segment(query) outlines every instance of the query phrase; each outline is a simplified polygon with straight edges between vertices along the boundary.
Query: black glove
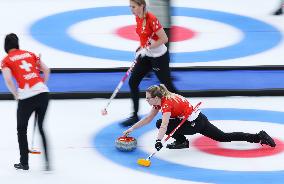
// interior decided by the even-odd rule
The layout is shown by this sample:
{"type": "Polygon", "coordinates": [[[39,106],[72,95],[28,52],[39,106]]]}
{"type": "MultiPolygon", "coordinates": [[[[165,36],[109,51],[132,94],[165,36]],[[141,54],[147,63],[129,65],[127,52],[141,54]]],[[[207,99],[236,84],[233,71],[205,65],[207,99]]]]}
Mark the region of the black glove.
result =
{"type": "Polygon", "coordinates": [[[163,147],[163,143],[162,145],[161,140],[157,139],[155,145],[156,150],[158,151],[163,147]]]}

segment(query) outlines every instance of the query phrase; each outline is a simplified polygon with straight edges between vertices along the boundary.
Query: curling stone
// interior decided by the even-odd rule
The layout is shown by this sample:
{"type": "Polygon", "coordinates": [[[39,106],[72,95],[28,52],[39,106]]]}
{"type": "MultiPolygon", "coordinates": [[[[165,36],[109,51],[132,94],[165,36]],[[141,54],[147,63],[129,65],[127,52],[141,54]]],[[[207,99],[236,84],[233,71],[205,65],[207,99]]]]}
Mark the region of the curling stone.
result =
{"type": "Polygon", "coordinates": [[[135,138],[126,136],[122,136],[122,137],[117,138],[115,142],[115,146],[118,150],[128,152],[135,150],[137,146],[137,140],[135,138]]]}

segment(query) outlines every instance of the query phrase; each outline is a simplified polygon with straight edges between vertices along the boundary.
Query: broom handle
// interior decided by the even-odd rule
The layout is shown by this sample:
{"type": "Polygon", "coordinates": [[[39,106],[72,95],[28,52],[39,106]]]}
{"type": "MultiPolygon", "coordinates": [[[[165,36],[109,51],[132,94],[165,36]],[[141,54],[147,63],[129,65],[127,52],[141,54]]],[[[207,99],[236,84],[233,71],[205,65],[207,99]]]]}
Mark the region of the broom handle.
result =
{"type": "Polygon", "coordinates": [[[34,145],[34,140],[36,128],[37,118],[37,114],[35,110],[34,114],[35,112],[34,117],[34,124],[32,138],[31,148],[33,151],[34,145]]]}
{"type": "MultiPolygon", "coordinates": [[[[187,119],[189,116],[189,115],[185,116],[184,118],[178,126],[166,137],[163,143],[165,143],[175,132],[187,119]]],[[[152,154],[148,156],[147,160],[150,160],[151,157],[155,155],[158,151],[156,149],[156,151],[152,153],[152,154]]]]}

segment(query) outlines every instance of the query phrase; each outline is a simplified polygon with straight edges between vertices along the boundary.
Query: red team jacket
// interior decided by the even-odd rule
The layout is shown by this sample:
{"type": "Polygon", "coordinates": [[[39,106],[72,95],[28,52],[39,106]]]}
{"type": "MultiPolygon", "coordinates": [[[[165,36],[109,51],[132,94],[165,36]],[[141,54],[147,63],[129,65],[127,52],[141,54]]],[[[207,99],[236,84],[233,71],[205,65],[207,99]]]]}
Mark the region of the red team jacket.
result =
{"type": "Polygon", "coordinates": [[[40,60],[39,59],[34,53],[22,50],[12,50],[14,51],[10,51],[8,55],[3,59],[1,66],[3,68],[7,67],[11,70],[12,74],[15,78],[19,87],[19,88],[23,89],[27,83],[28,84],[30,88],[39,82],[43,82],[43,80],[40,76],[39,64],[40,60]]]}
{"type": "Polygon", "coordinates": [[[164,97],[162,97],[161,102],[161,106],[153,106],[157,109],[160,109],[162,113],[162,114],[166,112],[171,112],[171,118],[183,118],[188,115],[190,115],[193,111],[193,106],[189,103],[187,99],[179,95],[175,95],[175,97],[174,98],[170,98],[168,99],[164,97]]]}
{"type": "Polygon", "coordinates": [[[28,51],[16,49],[17,50],[11,50],[7,56],[2,60],[1,65],[2,68],[8,67],[10,69],[13,76],[15,78],[18,85],[18,98],[21,99],[25,99],[34,96],[43,92],[49,92],[48,87],[44,84],[44,80],[43,79],[40,75],[40,58],[38,57],[33,53],[28,51]]]}
{"type": "Polygon", "coordinates": [[[155,33],[153,36],[153,31],[154,33],[157,32],[160,28],[161,30],[162,26],[159,21],[152,13],[148,12],[147,12],[145,16],[146,16],[146,24],[147,25],[143,26],[143,22],[144,18],[138,18],[140,17],[136,16],[136,22],[137,23],[136,32],[138,35],[140,39],[140,45],[141,47],[145,47],[149,44],[147,43],[150,37],[152,37],[152,39],[156,41],[158,40],[158,37],[155,33]]]}

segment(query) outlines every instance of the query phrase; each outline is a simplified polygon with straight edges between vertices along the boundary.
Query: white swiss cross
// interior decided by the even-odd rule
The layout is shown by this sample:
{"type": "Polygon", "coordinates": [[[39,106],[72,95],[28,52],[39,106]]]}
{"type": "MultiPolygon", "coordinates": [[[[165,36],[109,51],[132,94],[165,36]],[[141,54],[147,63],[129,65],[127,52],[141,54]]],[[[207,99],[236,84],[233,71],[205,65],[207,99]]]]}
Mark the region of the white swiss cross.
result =
{"type": "Polygon", "coordinates": [[[22,60],[22,65],[20,65],[20,68],[25,70],[25,71],[29,72],[32,70],[29,68],[33,66],[29,63],[28,63],[24,60],[22,60]]]}

